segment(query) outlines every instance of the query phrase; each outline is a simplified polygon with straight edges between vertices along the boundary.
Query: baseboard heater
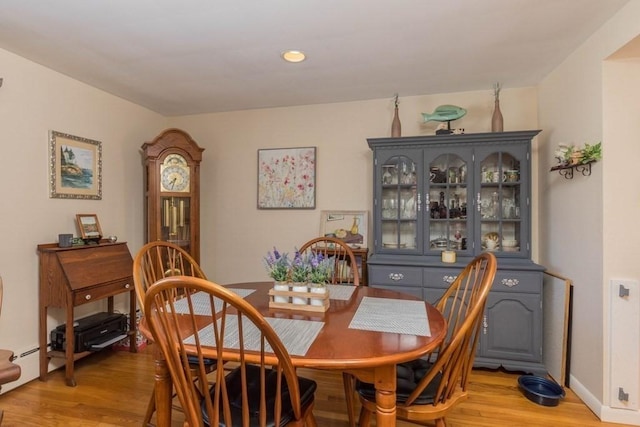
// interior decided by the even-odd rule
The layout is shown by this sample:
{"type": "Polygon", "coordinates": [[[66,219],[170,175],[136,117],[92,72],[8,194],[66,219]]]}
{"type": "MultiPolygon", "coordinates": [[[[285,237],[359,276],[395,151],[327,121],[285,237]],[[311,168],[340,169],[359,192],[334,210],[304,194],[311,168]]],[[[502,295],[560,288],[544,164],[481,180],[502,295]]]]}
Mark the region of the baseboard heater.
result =
{"type": "MultiPolygon", "coordinates": [[[[126,314],[101,312],[74,321],[74,353],[89,351],[98,351],[127,337],[128,323],[126,314]]],[[[62,324],[53,329],[50,334],[51,344],[51,349],[57,351],[65,351],[67,342],[66,335],[66,324],[62,324]]]]}

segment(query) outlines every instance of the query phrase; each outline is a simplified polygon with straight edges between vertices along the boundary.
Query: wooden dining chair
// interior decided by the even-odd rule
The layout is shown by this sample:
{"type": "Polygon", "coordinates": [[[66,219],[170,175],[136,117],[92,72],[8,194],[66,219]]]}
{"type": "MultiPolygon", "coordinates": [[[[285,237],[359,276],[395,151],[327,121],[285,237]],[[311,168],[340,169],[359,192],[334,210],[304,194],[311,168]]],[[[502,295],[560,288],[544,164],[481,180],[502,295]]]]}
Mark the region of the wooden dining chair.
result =
{"type": "Polygon", "coordinates": [[[316,422],[312,412],[316,387],[315,381],[297,376],[289,354],[272,327],[258,311],[240,296],[220,285],[198,278],[180,276],[162,279],[149,289],[145,298],[145,311],[148,324],[155,341],[163,353],[176,391],[186,417],[185,426],[305,426],[316,427],[316,422]],[[204,362],[208,358],[214,358],[218,364],[215,381],[209,393],[202,396],[194,384],[194,380],[204,381],[207,374],[204,362]],[[222,367],[223,363],[233,364],[235,368],[225,376],[222,367]],[[197,368],[193,370],[189,358],[197,359],[197,368]]]}
{"type": "Polygon", "coordinates": [[[351,248],[343,241],[339,239],[331,237],[320,237],[309,240],[299,248],[299,252],[302,253],[309,251],[322,254],[324,257],[332,259],[333,269],[333,273],[330,282],[332,284],[351,284],[356,286],[360,286],[360,277],[356,258],[351,248]]]}
{"type": "MultiPolygon", "coordinates": [[[[190,254],[179,246],[165,241],[155,241],[146,244],[139,250],[134,258],[133,269],[133,278],[136,296],[141,310],[144,315],[144,298],[148,290],[154,283],[163,278],[179,275],[191,276],[206,279],[205,275],[196,261],[190,254]]],[[[147,407],[143,425],[151,425],[151,419],[155,411],[155,388],[147,407]]],[[[210,360],[210,373],[216,365],[210,360]]]]}
{"type": "MultiPolygon", "coordinates": [[[[307,242],[300,247],[299,252],[311,251],[315,253],[320,253],[325,257],[333,259],[333,274],[331,278],[331,284],[348,284],[359,286],[360,284],[359,272],[356,258],[351,248],[343,241],[339,239],[325,236],[312,239],[307,242]]],[[[343,371],[343,387],[345,391],[345,398],[348,408],[353,408],[355,404],[355,390],[356,378],[351,374],[343,371]]],[[[350,409],[350,427],[355,427],[353,411],[350,409]]]]}
{"type": "MultiPolygon", "coordinates": [[[[2,385],[19,379],[21,375],[21,367],[18,365],[12,362],[14,353],[10,350],[0,349],[0,390],[2,385]]],[[[1,275],[0,277],[0,314],[1,314],[3,295],[3,283],[1,275]]],[[[3,411],[0,409],[0,426],[3,418],[3,411]]]]}
{"type": "MultiPolygon", "coordinates": [[[[396,415],[398,419],[422,425],[431,425],[435,422],[435,427],[446,427],[445,416],[450,409],[468,396],[467,387],[471,370],[474,362],[486,301],[496,273],[497,263],[495,256],[487,252],[476,257],[467,265],[441,297],[436,306],[447,320],[448,332],[443,342],[436,351],[429,357],[398,365],[397,368],[396,415]]],[[[369,427],[371,416],[376,410],[374,385],[357,381],[356,388],[362,406],[359,423],[360,427],[369,427]]]]}
{"type": "Polygon", "coordinates": [[[149,287],[154,283],[163,278],[178,275],[191,276],[206,279],[206,277],[199,265],[189,253],[176,244],[164,241],[153,241],[145,245],[139,250],[134,258],[133,271],[133,277],[136,294],[140,308],[144,312],[144,297],[149,287]]]}

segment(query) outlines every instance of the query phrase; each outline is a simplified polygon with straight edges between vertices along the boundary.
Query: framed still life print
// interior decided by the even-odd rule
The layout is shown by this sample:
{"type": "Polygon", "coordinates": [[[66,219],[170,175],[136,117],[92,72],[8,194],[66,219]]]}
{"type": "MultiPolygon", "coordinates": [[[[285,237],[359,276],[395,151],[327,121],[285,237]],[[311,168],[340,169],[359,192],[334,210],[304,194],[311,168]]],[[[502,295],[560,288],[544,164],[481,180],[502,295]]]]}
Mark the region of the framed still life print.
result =
{"type": "Polygon", "coordinates": [[[55,131],[50,131],[49,141],[50,161],[49,186],[50,192],[50,198],[65,198],[102,200],[102,157],[101,142],[67,134],[55,131]]]}
{"type": "Polygon", "coordinates": [[[368,215],[368,211],[350,211],[328,210],[321,211],[321,221],[320,234],[321,236],[338,238],[354,248],[367,248],[368,215]]]}
{"type": "Polygon", "coordinates": [[[316,173],[316,147],[305,147],[303,148],[264,149],[258,149],[258,180],[257,203],[259,209],[315,209],[316,173]]]}

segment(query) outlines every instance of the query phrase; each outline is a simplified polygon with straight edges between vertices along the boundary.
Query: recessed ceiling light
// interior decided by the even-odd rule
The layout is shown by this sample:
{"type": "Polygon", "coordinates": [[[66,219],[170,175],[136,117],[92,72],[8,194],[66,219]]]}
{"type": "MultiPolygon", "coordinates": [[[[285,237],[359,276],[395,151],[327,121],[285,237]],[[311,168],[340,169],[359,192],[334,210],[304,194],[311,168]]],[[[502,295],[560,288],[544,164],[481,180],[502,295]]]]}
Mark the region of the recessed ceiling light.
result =
{"type": "Polygon", "coordinates": [[[282,57],[285,61],[293,63],[303,62],[306,58],[305,54],[303,52],[296,50],[288,50],[282,53],[282,57]]]}

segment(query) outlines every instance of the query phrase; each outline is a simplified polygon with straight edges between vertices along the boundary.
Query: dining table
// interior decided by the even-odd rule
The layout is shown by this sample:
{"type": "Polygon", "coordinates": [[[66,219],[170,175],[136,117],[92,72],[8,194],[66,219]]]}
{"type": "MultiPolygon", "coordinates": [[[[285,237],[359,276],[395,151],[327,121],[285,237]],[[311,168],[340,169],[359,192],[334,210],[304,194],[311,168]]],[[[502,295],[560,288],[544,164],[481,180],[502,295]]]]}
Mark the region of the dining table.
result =
{"type": "MultiPolygon", "coordinates": [[[[298,335],[307,335],[307,345],[290,351],[291,359],[295,367],[347,372],[364,382],[374,384],[376,391],[376,422],[378,427],[391,427],[396,425],[396,365],[422,357],[434,351],[445,338],[447,329],[446,320],[434,306],[410,294],[368,286],[329,285],[329,307],[325,312],[286,309],[269,307],[269,290],[273,288],[273,281],[228,284],[224,286],[240,295],[257,309],[267,320],[288,319],[302,325],[302,329],[298,335]]],[[[154,345],[155,371],[156,425],[160,427],[171,427],[172,384],[169,372],[160,350],[154,345]]],[[[149,340],[153,340],[143,316],[140,322],[140,330],[149,340]]],[[[295,344],[301,346],[299,336],[295,344]]]]}

